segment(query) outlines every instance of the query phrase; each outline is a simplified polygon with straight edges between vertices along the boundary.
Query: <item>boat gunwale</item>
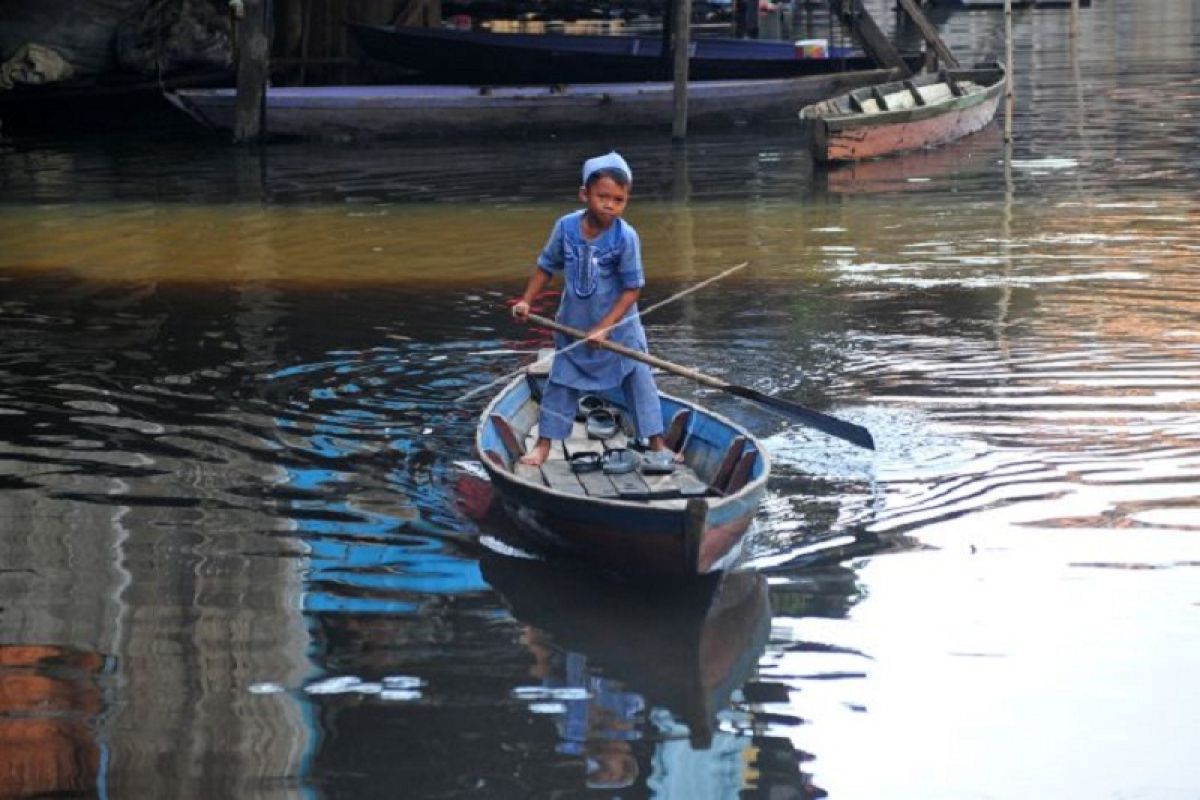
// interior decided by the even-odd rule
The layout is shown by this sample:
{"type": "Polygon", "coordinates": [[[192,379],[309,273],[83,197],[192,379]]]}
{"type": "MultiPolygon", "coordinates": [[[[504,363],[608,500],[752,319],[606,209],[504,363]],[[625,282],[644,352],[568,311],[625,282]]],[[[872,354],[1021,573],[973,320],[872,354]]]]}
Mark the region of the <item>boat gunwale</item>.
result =
{"type": "MultiPolygon", "coordinates": [[[[846,112],[842,110],[850,96],[863,89],[855,89],[824,101],[807,106],[799,111],[799,118],[802,123],[825,125],[827,129],[841,131],[864,127],[880,127],[918,121],[974,107],[995,97],[1003,90],[1008,78],[1006,70],[998,63],[995,67],[948,71],[951,77],[958,80],[985,73],[996,78],[991,83],[983,84],[981,90],[964,95],[951,96],[927,105],[875,112],[846,112]],[[838,113],[822,114],[822,109],[836,109],[838,113]]],[[[875,84],[878,88],[889,87],[903,88],[902,82],[889,82],[885,84],[875,84]]],[[[940,79],[921,85],[936,85],[947,81],[940,79]]]]}
{"type": "Polygon", "coordinates": [[[556,490],[548,485],[535,483],[506,468],[500,468],[486,456],[482,440],[483,430],[495,408],[506,395],[526,380],[524,373],[508,383],[495,395],[481,414],[475,431],[475,450],[485,469],[493,479],[497,477],[538,492],[575,503],[591,504],[598,508],[609,508],[675,515],[686,514],[687,506],[694,500],[703,500],[709,511],[740,501],[744,497],[764,487],[770,475],[771,459],[761,442],[743,426],[718,413],[702,407],[698,404],[660,391],[660,396],[682,405],[698,413],[706,415],[743,436],[753,445],[762,462],[762,473],[732,494],[720,497],[671,498],[664,500],[623,500],[573,494],[556,490]],[[683,505],[668,507],[660,503],[681,501],[683,505]]]}

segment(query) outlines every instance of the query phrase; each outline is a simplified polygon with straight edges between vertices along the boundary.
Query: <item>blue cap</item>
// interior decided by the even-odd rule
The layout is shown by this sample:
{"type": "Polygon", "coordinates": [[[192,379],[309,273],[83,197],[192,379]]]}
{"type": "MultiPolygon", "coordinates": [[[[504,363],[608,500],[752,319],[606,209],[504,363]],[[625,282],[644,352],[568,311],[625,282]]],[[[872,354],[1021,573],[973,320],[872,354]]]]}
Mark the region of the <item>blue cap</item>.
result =
{"type": "Polygon", "coordinates": [[[586,185],[590,176],[601,169],[616,169],[623,172],[632,183],[632,171],[626,162],[617,152],[613,151],[605,155],[592,158],[585,161],[582,170],[582,184],[586,185]]]}

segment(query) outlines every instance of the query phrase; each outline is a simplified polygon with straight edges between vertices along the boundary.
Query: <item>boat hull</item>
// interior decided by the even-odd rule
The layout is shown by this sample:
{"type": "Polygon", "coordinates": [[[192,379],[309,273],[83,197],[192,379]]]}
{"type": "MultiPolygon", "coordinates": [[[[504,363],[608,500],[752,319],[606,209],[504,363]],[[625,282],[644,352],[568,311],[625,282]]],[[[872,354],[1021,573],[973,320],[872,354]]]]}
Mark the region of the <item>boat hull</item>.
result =
{"type": "MultiPolygon", "coordinates": [[[[663,59],[661,36],[614,36],[500,33],[350,24],[349,28],[360,47],[370,57],[416,71],[445,83],[485,84],[628,82],[669,80],[668,63],[663,59]]],[[[689,77],[695,80],[759,79],[793,77],[870,69],[876,65],[865,57],[839,53],[836,57],[805,57],[803,50],[790,41],[723,38],[696,38],[690,42],[689,77]]]]}
{"type": "MultiPolygon", "coordinates": [[[[889,111],[853,112],[848,110],[850,93],[801,110],[801,120],[814,160],[821,162],[848,162],[874,158],[936,146],[957,140],[983,129],[993,120],[1006,83],[1003,69],[952,72],[964,81],[971,75],[987,81],[980,90],[960,96],[949,95],[946,99],[926,105],[889,111]]],[[[880,94],[896,96],[898,84],[880,86],[880,94]]],[[[928,75],[922,88],[937,86],[928,75]]]]}
{"type": "MultiPolygon", "coordinates": [[[[267,89],[266,127],[268,134],[317,138],[464,136],[510,133],[547,133],[622,128],[669,128],[672,122],[674,87],[666,82],[635,84],[593,84],[513,87],[417,86],[301,87],[267,89]]],[[[689,123],[696,127],[723,127],[751,121],[790,118],[799,107],[860,86],[887,79],[892,73],[884,69],[776,80],[692,82],[688,85],[689,123]]],[[[207,127],[232,131],[235,117],[236,90],[227,88],[181,90],[167,95],[174,104],[207,127]]]]}
{"type": "Polygon", "coordinates": [[[527,413],[528,388],[522,377],[504,389],[482,414],[475,447],[492,483],[494,494],[513,526],[505,533],[512,544],[545,553],[566,555],[619,573],[688,576],[721,572],[736,560],[744,536],[750,527],[765,491],[771,463],[763,447],[735,423],[692,404],[663,394],[662,399],[667,420],[679,409],[689,409],[693,417],[689,431],[688,458],[701,474],[713,472],[729,444],[741,436],[756,453],[755,470],[743,487],[728,496],[681,498],[656,502],[635,502],[563,493],[514,474],[500,436],[493,426],[492,417],[527,413]]]}

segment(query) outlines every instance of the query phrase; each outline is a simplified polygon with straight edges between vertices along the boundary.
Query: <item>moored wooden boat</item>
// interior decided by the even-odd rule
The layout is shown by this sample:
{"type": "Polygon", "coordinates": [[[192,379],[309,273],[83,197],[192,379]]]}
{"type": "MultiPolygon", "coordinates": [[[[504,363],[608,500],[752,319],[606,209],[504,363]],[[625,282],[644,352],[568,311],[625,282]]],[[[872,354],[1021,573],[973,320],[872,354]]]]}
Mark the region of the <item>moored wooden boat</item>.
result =
{"type": "MultiPolygon", "coordinates": [[[[507,384],[484,410],[476,432],[476,450],[493,484],[494,493],[513,522],[517,544],[546,552],[563,553],[621,573],[688,576],[722,571],[734,561],[764,493],[770,470],[770,458],[760,443],[741,426],[696,404],[662,394],[663,419],[668,420],[667,445],[683,453],[685,462],[669,475],[572,471],[569,458],[579,452],[619,449],[628,444],[624,431],[603,442],[587,439],[581,423],[566,442],[556,442],[551,458],[540,468],[518,464],[531,441],[537,418],[540,377],[525,374],[507,384]]],[[[623,402],[618,394],[605,396],[617,407],[623,402]]]]}
{"type": "MultiPolygon", "coordinates": [[[[662,36],[625,36],[503,33],[435,28],[412,28],[350,23],[349,28],[366,55],[413,70],[444,83],[489,84],[623,82],[639,82],[669,79],[662,53],[662,36]]],[[[696,80],[759,79],[803,76],[874,68],[875,64],[863,55],[840,49],[814,57],[792,41],[698,37],[690,41],[689,77],[696,80]]]]}
{"type": "Polygon", "coordinates": [[[958,139],[983,128],[994,118],[999,99],[1005,89],[1006,77],[1002,64],[984,67],[950,70],[918,76],[911,79],[868,86],[804,107],[799,114],[803,132],[816,162],[855,161],[934,146],[958,139]]]}
{"type": "MultiPolygon", "coordinates": [[[[268,134],[319,138],[441,136],[661,127],[671,126],[674,86],[669,82],[496,87],[425,85],[310,87],[270,87],[266,95],[266,127],[268,134]]],[[[780,79],[740,81],[693,81],[688,84],[689,123],[697,127],[716,127],[757,120],[785,119],[803,105],[894,76],[889,70],[876,69],[780,79]]],[[[166,95],[173,104],[209,128],[232,130],[235,114],[236,91],[231,88],[179,90],[166,95]]]]}

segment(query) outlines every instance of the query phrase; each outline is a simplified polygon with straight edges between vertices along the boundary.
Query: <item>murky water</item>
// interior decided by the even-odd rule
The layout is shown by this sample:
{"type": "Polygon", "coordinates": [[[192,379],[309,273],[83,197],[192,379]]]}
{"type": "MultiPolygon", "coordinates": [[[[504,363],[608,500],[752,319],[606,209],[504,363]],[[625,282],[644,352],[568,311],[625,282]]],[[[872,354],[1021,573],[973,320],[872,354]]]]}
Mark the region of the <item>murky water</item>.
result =
{"type": "MultiPolygon", "coordinates": [[[[1200,547],[1200,160],[1193,147],[1200,105],[1200,19],[1189,2],[1094,2],[1073,24],[1069,10],[1018,13],[1016,144],[1008,159],[997,128],[938,151],[816,175],[787,126],[695,138],[682,154],[653,136],[423,146],[286,144],[259,158],[173,124],[117,138],[7,140],[0,156],[0,795],[68,794],[131,797],[549,797],[766,798],[1198,798],[1200,547]],[[481,486],[469,443],[482,402],[455,398],[522,365],[540,342],[504,316],[553,217],[570,206],[578,160],[615,144],[638,173],[630,219],[642,233],[653,303],[744,260],[747,269],[646,317],[653,348],[661,355],[869,426],[880,448],[870,455],[741,402],[666,376],[662,385],[743,421],[768,442],[776,469],[740,574],[709,595],[646,595],[488,548],[499,522],[480,517],[481,486]]],[[[981,57],[1003,53],[1001,15],[956,13],[942,23],[956,49],[981,57]]]]}

